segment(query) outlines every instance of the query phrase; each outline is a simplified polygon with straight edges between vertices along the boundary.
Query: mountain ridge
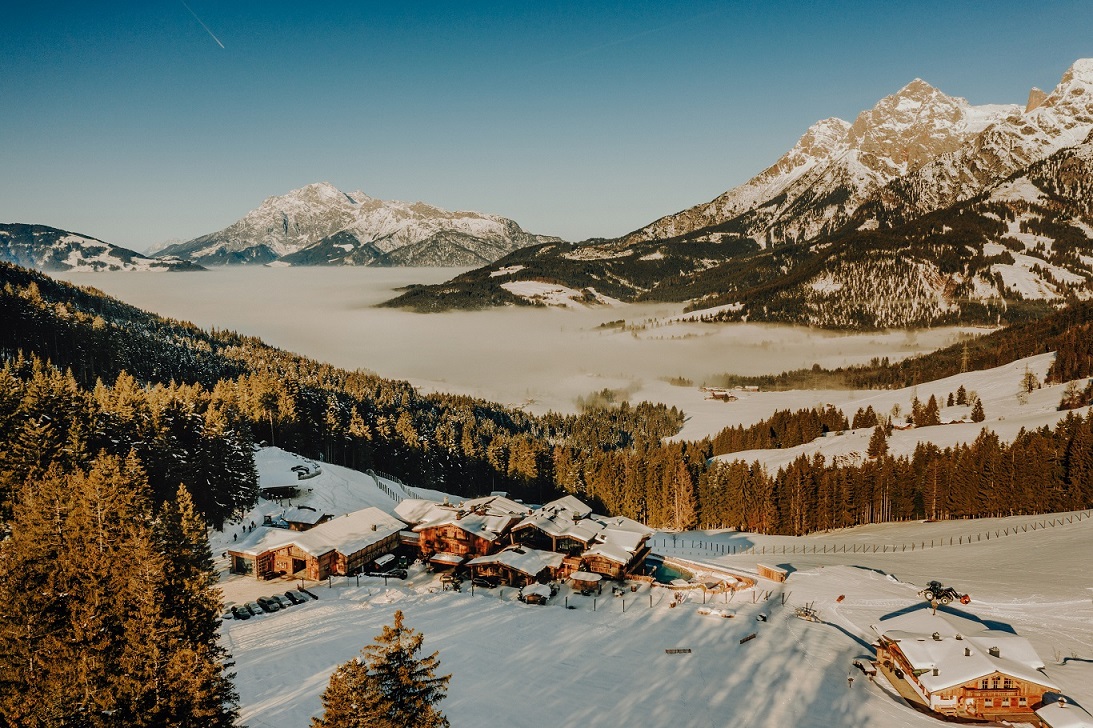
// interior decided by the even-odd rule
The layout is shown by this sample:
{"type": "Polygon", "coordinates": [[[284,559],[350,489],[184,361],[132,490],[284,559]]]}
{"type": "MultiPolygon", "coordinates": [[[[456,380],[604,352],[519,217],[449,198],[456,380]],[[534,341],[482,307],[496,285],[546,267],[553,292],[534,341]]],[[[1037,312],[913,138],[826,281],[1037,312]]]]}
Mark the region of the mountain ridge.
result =
{"type": "Polygon", "coordinates": [[[515,221],[499,216],[466,211],[450,211],[422,202],[383,201],[359,191],[345,193],[328,183],[319,181],[281,195],[267,197],[259,206],[222,230],[164,248],[156,255],[175,256],[207,264],[266,264],[276,262],[287,265],[406,265],[408,259],[419,265],[462,266],[486,264],[519,247],[544,242],[557,242],[558,238],[527,233],[515,221]]]}
{"type": "Polygon", "coordinates": [[[965,321],[997,323],[1000,317],[1024,316],[1073,298],[1093,296],[1093,220],[1087,212],[1093,191],[1083,184],[1057,184],[1040,174],[1091,174],[1083,154],[1093,127],[1093,60],[1081,59],[1071,66],[1050,94],[1031,93],[1027,104],[973,106],[916,79],[856,116],[854,123],[832,118],[814,124],[787,153],[758,175],[709,202],[660,219],[623,237],[571,246],[541,246],[525,249],[440,285],[411,289],[388,304],[427,310],[517,303],[514,282],[540,281],[570,288],[584,301],[595,300],[580,293],[589,290],[624,301],[680,301],[693,310],[719,308],[716,317],[782,321],[835,328],[906,326],[965,321]],[[1079,151],[1042,168],[1033,168],[1067,149],[1079,151]],[[976,197],[994,189],[997,199],[976,197]]]}

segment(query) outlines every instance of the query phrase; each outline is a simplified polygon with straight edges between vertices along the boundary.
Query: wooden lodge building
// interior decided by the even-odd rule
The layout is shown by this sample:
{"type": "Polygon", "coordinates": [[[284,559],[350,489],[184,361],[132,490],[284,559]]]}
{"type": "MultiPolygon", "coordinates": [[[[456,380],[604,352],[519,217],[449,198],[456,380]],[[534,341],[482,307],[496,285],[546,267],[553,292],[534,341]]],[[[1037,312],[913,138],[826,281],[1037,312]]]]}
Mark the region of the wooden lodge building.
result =
{"type": "Polygon", "coordinates": [[[572,496],[567,496],[549,503],[531,513],[512,528],[511,541],[530,548],[560,553],[566,555],[560,577],[581,569],[616,579],[624,579],[636,571],[641,571],[650,549],[646,543],[655,531],[634,520],[620,516],[610,517],[594,514],[588,506],[572,496]]]}
{"type": "Polygon", "coordinates": [[[879,637],[876,647],[878,668],[905,698],[936,712],[962,719],[1035,722],[1034,712],[1042,706],[1045,693],[1059,690],[1043,672],[1044,664],[1027,640],[1015,634],[986,628],[983,623],[943,609],[934,613],[926,607],[881,621],[872,627],[879,637]]]}
{"type": "Polygon", "coordinates": [[[399,533],[406,525],[378,508],[370,507],[339,517],[326,520],[302,532],[288,528],[264,527],[256,529],[228,551],[231,573],[250,574],[260,579],[297,574],[309,580],[320,581],[331,575],[348,575],[360,570],[380,556],[395,551],[399,544],[399,533]]]}
{"type": "MultiPolygon", "coordinates": [[[[443,568],[458,566],[468,560],[495,553],[506,544],[504,540],[512,526],[521,520],[529,511],[528,507],[502,496],[490,496],[462,502],[456,505],[415,499],[404,500],[394,509],[397,515],[412,526],[412,532],[417,534],[417,548],[422,558],[435,566],[443,568]]],[[[404,538],[402,542],[405,546],[409,541],[404,538]]]]}
{"type": "Polygon", "coordinates": [[[521,587],[532,583],[553,580],[560,577],[564,556],[558,553],[540,550],[513,544],[494,554],[483,556],[470,560],[467,564],[473,576],[492,577],[507,585],[521,587]]]}

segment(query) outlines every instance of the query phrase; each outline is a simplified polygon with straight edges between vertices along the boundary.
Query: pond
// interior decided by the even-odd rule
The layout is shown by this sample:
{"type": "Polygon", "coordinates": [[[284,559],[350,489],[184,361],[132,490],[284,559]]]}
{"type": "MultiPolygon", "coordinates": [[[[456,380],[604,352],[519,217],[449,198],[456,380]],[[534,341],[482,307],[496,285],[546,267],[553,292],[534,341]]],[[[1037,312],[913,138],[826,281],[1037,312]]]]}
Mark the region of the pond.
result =
{"type": "Polygon", "coordinates": [[[666,562],[659,558],[654,559],[647,559],[645,564],[646,568],[646,573],[651,575],[657,583],[669,584],[678,579],[689,581],[694,578],[694,574],[688,571],[677,564],[666,562]]]}

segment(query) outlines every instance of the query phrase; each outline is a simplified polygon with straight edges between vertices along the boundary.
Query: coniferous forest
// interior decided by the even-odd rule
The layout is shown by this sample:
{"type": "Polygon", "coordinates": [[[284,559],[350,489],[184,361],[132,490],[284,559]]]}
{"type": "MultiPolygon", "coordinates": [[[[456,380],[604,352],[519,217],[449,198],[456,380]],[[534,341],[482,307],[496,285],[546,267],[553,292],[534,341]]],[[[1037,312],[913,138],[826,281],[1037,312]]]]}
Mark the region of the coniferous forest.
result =
{"type": "MultiPolygon", "coordinates": [[[[838,409],[783,411],[750,427],[728,428],[714,437],[692,442],[668,441],[682,427],[683,413],[661,404],[596,404],[575,415],[536,416],[471,397],[420,393],[407,383],[325,365],[228,331],[210,331],[148,314],[91,289],[74,287],[12,265],[0,264],[0,558],[0,649],[9,666],[0,676],[0,724],[25,726],[126,724],[131,725],[229,725],[234,717],[234,695],[217,638],[219,605],[204,524],[218,527],[252,507],[258,494],[253,447],[263,441],[332,463],[393,473],[410,483],[467,497],[504,489],[529,502],[541,502],[573,492],[606,513],[629,516],[658,528],[738,528],[767,533],[794,534],[890,520],[937,519],[1059,511],[1093,506],[1093,414],[1072,413],[1055,428],[1024,432],[1008,445],[987,430],[972,444],[944,449],[922,444],[910,457],[887,454],[885,420],[869,409],[849,417],[838,409]],[[868,458],[851,464],[801,458],[774,473],[754,463],[711,460],[712,456],[757,448],[790,447],[848,427],[874,427],[868,458]]],[[[894,365],[881,362],[853,374],[874,386],[899,385],[908,377],[950,373],[955,365],[993,366],[1048,349],[1059,352],[1048,379],[1062,381],[1091,375],[1093,306],[1079,303],[1032,326],[1016,325],[957,348],[894,365]]],[[[937,402],[914,406],[913,424],[935,424],[937,402]]],[[[1079,387],[1060,407],[1083,407],[1090,398],[1079,387]]]]}

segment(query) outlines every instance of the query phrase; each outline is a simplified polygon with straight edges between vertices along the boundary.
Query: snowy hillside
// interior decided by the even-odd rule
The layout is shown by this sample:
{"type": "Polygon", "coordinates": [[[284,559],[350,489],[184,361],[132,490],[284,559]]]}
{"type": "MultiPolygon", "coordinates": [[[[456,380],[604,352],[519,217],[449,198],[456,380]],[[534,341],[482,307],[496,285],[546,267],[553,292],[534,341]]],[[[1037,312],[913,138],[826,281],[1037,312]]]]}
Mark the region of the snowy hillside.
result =
{"type": "MultiPolygon", "coordinates": [[[[1058,519],[1053,527],[1017,532],[1052,516],[873,526],[802,538],[760,536],[736,532],[661,534],[653,538],[654,551],[754,577],[757,562],[778,564],[792,573],[784,586],[760,578],[757,588],[711,597],[693,589],[677,607],[669,590],[642,584],[620,596],[584,597],[565,586],[546,607],[521,604],[513,589],[442,592],[438,578],[414,564],[406,581],[336,577],[330,584],[308,585],[319,599],[243,622],[227,619],[220,628],[234,660],[243,724],[273,728],[302,726],[321,711],[319,698],[335,666],[355,656],[401,608],[408,625],[425,633],[425,651],[439,650],[442,670],[453,674],[444,710],[454,725],[579,725],[613,727],[622,725],[861,726],[936,726],[938,721],[907,706],[881,678],[871,683],[851,665],[872,655],[873,624],[886,615],[925,606],[915,592],[929,579],[940,579],[972,594],[972,603],[960,612],[976,620],[1002,622],[1028,638],[1046,665],[1046,675],[1079,704],[1093,705],[1093,616],[1086,568],[1093,521],[1084,514],[1058,519]],[[793,618],[794,606],[814,604],[822,621],[814,624],[793,618]],[[892,546],[952,538],[962,543],[910,551],[892,546]],[[986,562],[1007,565],[1004,570],[980,568],[986,562]]],[[[392,506],[394,501],[367,476],[321,464],[322,474],[309,480],[311,503],[338,512],[365,505],[392,506]]],[[[238,603],[296,585],[232,575],[223,584],[226,600],[238,603]]],[[[283,482],[293,464],[309,463],[274,448],[258,454],[263,486],[283,482]]],[[[230,527],[227,534],[214,534],[213,547],[221,549],[230,527]]]]}
{"type": "MultiPolygon", "coordinates": [[[[990,370],[961,374],[905,389],[868,392],[829,392],[739,393],[740,400],[725,405],[725,409],[740,407],[734,414],[732,424],[745,424],[771,415],[776,407],[797,409],[832,403],[851,419],[857,410],[872,407],[877,414],[886,415],[898,410],[902,416],[892,418],[895,425],[902,426],[904,416],[910,413],[912,399],[917,396],[923,403],[933,396],[944,406],[949,394],[961,388],[976,394],[983,403],[986,419],[983,423],[971,422],[971,407],[964,405],[941,408],[942,425],[894,431],[888,441],[890,454],[910,456],[919,443],[928,442],[944,448],[973,442],[985,427],[998,435],[1001,442],[1011,442],[1021,429],[1032,430],[1045,426],[1052,427],[1068,413],[1057,408],[1066,384],[1046,385],[1019,399],[1020,385],[1027,369],[1041,382],[1055,356],[1049,353],[1021,360],[990,370]],[[769,399],[765,407],[760,404],[764,399],[769,399]]],[[[773,472],[802,455],[822,454],[827,461],[861,462],[865,459],[872,427],[835,433],[803,445],[786,449],[745,451],[719,456],[722,460],[758,461],[773,472]]],[[[692,437],[698,435],[697,424],[685,428],[678,437],[692,437]]],[[[701,425],[708,429],[713,423],[706,418],[701,425]]]]}
{"type": "Polygon", "coordinates": [[[762,245],[812,238],[839,228],[862,202],[889,182],[943,154],[958,150],[993,122],[1020,110],[1016,106],[1000,105],[972,106],[963,98],[950,97],[918,78],[895,93],[881,100],[871,109],[861,112],[852,124],[832,117],[813,125],[787,154],[751,180],[708,203],[659,220],[625,238],[629,243],[687,236],[696,231],[736,220],[732,231],[754,239],[762,245]]]}
{"type": "Polygon", "coordinates": [[[223,230],[163,249],[158,255],[172,255],[207,264],[263,264],[275,261],[293,265],[420,265],[440,266],[481,265],[526,245],[558,240],[525,232],[514,222],[502,217],[471,212],[450,212],[427,204],[378,200],[358,191],[346,194],[328,183],[315,183],[279,196],[269,197],[257,208],[223,230]]]}
{"type": "Polygon", "coordinates": [[[198,264],[173,258],[151,258],[131,250],[110,244],[98,239],[42,225],[0,224],[0,260],[43,271],[90,272],[113,271],[169,271],[202,270],[198,264]]]}

